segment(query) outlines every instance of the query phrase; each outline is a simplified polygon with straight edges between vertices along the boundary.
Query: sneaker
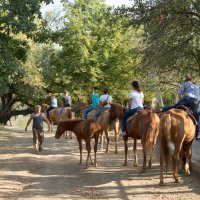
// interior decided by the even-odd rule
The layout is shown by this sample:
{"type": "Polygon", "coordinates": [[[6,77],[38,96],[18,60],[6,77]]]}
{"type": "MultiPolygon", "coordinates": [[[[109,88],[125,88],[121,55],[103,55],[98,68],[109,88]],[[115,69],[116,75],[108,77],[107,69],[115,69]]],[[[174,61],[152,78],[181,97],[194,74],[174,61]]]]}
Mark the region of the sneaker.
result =
{"type": "Polygon", "coordinates": [[[121,134],[122,138],[123,137],[127,136],[126,131],[122,131],[121,134]]]}
{"type": "Polygon", "coordinates": [[[198,141],[200,140],[200,136],[199,134],[196,138],[197,142],[198,141]]]}

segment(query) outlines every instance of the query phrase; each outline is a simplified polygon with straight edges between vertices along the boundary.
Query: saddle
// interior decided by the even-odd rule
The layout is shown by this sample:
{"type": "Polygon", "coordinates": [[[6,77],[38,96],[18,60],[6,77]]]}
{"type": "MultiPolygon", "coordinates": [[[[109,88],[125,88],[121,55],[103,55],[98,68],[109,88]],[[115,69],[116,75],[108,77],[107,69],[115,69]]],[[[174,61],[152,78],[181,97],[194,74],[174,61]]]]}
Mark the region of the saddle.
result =
{"type": "Polygon", "coordinates": [[[195,126],[196,125],[198,124],[194,116],[192,109],[189,107],[187,107],[183,105],[179,106],[178,105],[177,109],[184,110],[189,116],[192,120],[195,126]]]}
{"type": "Polygon", "coordinates": [[[141,111],[140,109],[140,111],[136,111],[134,114],[127,118],[126,122],[129,122],[130,121],[138,115],[141,111]]]}

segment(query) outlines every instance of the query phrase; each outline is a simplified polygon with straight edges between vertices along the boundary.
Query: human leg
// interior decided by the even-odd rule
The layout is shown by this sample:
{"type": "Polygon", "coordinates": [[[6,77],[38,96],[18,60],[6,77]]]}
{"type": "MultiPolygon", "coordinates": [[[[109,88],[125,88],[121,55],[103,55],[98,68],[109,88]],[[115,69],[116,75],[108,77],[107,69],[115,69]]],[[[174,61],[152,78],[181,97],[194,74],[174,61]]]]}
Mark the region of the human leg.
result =
{"type": "Polygon", "coordinates": [[[92,112],[92,106],[90,106],[84,110],[84,119],[87,119],[87,115],[91,110],[92,112]]]}
{"type": "Polygon", "coordinates": [[[182,105],[189,106],[191,104],[192,100],[192,98],[187,96],[184,96],[184,97],[180,99],[177,103],[171,106],[167,106],[162,109],[163,112],[167,111],[173,108],[177,108],[177,107],[182,105]]]}
{"type": "Polygon", "coordinates": [[[103,112],[104,108],[102,107],[98,110],[97,111],[95,114],[95,119],[96,121],[102,112],[103,112]]]}

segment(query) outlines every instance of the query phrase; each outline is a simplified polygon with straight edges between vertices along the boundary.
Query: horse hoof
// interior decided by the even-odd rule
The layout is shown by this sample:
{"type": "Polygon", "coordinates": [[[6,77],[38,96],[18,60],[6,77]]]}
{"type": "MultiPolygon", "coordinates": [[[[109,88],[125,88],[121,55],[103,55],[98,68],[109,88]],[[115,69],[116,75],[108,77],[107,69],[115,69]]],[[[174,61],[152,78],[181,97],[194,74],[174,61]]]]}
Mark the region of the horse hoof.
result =
{"type": "Polygon", "coordinates": [[[93,166],[97,168],[99,166],[97,164],[93,164],[95,165],[93,166]]]}
{"type": "Polygon", "coordinates": [[[179,183],[179,180],[177,179],[175,179],[175,183],[179,183]]]}
{"type": "Polygon", "coordinates": [[[191,175],[190,174],[190,171],[186,171],[185,174],[187,176],[191,175]]]}
{"type": "Polygon", "coordinates": [[[109,153],[108,149],[107,151],[106,149],[105,153],[109,153]]]}
{"type": "Polygon", "coordinates": [[[160,186],[164,186],[164,182],[162,180],[159,184],[160,186]]]}
{"type": "Polygon", "coordinates": [[[142,169],[140,173],[146,173],[146,170],[142,169]]]}
{"type": "Polygon", "coordinates": [[[127,166],[127,163],[123,163],[123,166],[127,166]]]}

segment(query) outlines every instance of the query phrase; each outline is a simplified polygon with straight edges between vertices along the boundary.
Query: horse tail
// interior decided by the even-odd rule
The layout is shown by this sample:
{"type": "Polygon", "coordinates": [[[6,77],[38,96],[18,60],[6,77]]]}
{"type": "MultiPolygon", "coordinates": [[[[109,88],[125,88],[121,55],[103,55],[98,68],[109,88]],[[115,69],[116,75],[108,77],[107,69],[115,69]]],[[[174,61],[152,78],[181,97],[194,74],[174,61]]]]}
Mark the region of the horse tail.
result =
{"type": "Polygon", "coordinates": [[[171,141],[171,118],[170,114],[164,114],[162,118],[161,117],[160,128],[161,145],[161,149],[160,153],[163,154],[166,166],[166,173],[168,168],[168,167],[171,162],[172,158],[171,157],[170,147],[171,141]]]}
{"type": "Polygon", "coordinates": [[[155,113],[151,111],[149,116],[150,120],[148,128],[146,135],[146,142],[145,142],[147,146],[145,147],[149,148],[150,151],[152,151],[156,143],[157,138],[159,130],[159,118],[156,113],[155,113]]]}

